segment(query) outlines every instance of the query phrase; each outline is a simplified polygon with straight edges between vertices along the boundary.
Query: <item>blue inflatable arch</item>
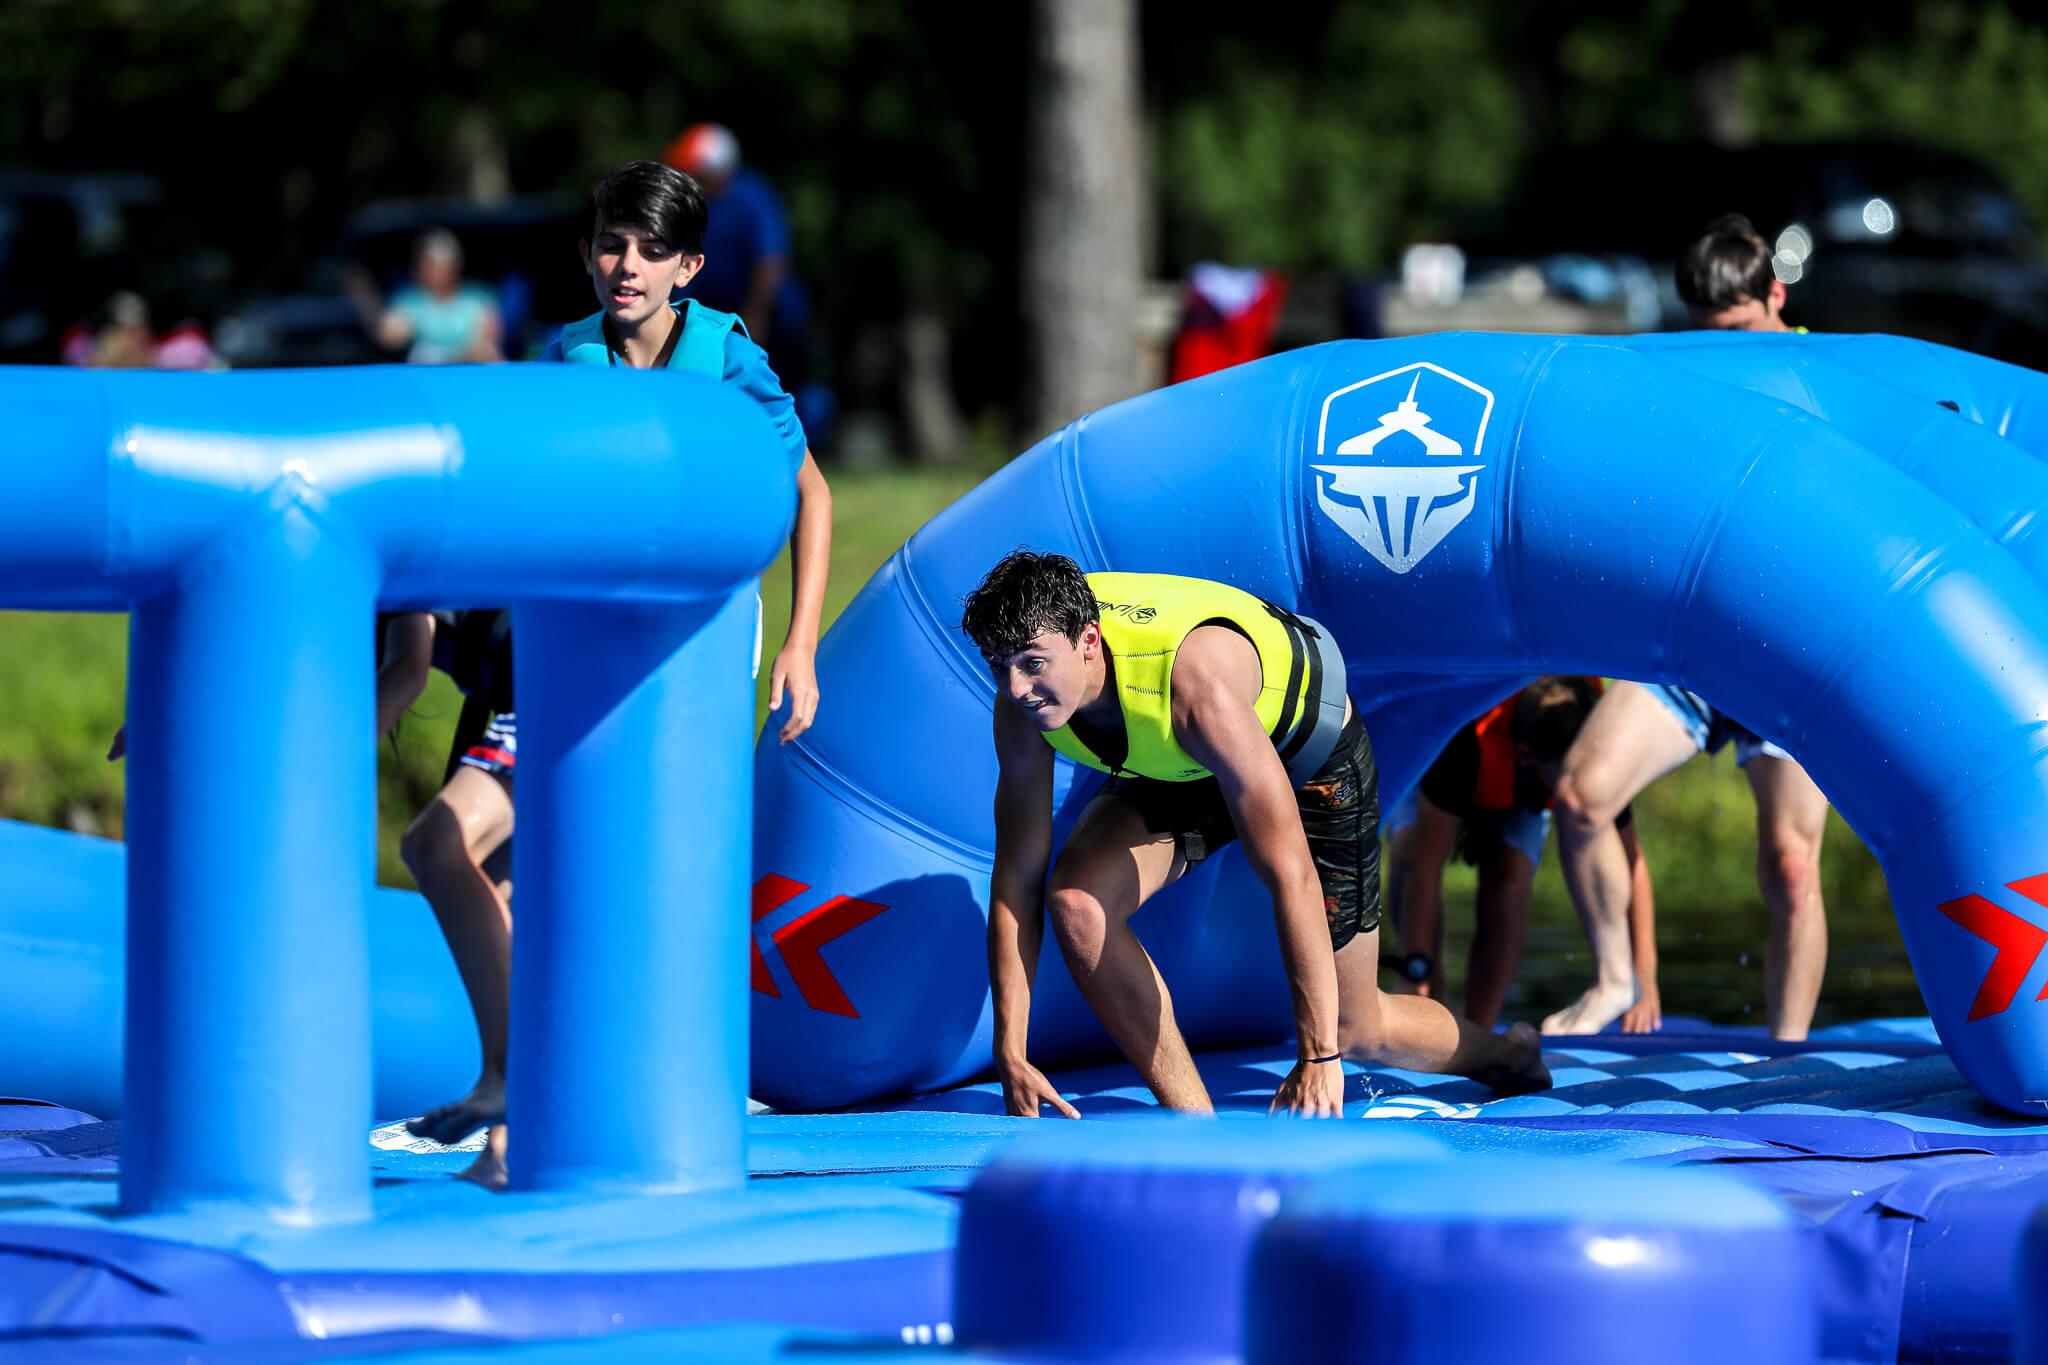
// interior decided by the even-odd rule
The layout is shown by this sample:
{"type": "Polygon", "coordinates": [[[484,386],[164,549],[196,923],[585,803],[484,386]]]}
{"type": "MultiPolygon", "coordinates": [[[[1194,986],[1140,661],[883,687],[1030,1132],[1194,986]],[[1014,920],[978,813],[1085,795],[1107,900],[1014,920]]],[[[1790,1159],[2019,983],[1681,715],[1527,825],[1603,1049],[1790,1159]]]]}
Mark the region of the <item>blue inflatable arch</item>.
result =
{"type": "MultiPolygon", "coordinates": [[[[1885,866],[1907,946],[1937,1027],[1970,1081],[1997,1103],[2025,1110],[2048,1099],[2041,874],[2048,871],[2048,608],[2030,510],[2040,502],[2040,383],[1921,344],[1871,339],[1939,373],[1911,398],[1873,379],[1856,339],[1805,338],[1795,366],[1787,346],[1448,335],[1313,347],[1128,401],[1058,432],[932,522],[869,583],[824,642],[819,669],[829,704],[799,744],[758,746],[753,976],[755,1093],[781,1105],[826,1106],[961,1080],[986,1067],[990,1025],[982,947],[991,830],[990,678],[956,628],[959,598],[1001,554],[1020,543],[1071,554],[1085,566],[1223,578],[1327,624],[1344,647],[1390,795],[1410,784],[1456,725],[1533,673],[1565,670],[1685,684],[1797,755],[1885,866]],[[1957,415],[1928,408],[1967,386],[1957,415]]],[[[1179,1018],[1197,1046],[1286,1034],[1288,1013],[1264,894],[1236,856],[1213,861],[1142,911],[1136,926],[1174,989],[1179,1018]]],[[[1047,1059],[1106,1047],[1053,952],[1040,965],[1031,1036],[1047,1059]]],[[[1069,822],[1098,781],[1063,764],[1058,800],[1069,822]]]]}

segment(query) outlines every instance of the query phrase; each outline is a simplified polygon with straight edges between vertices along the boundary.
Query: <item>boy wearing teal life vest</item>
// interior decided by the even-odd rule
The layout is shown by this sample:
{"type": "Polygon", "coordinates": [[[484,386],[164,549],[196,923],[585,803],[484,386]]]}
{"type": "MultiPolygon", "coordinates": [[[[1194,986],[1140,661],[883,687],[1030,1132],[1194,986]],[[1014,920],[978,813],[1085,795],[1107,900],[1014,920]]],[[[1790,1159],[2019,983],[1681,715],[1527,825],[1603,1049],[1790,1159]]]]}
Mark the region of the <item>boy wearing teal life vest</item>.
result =
{"type": "Polygon", "coordinates": [[[1344,1058],[1469,1076],[1514,1094],[1548,1086],[1537,1035],[1525,1024],[1495,1036],[1421,996],[1385,996],[1378,989],[1378,799],[1370,744],[1344,690],[1342,657],[1321,627],[1224,584],[1161,574],[1085,574],[1067,557],[1020,550],[1003,559],[965,600],[962,626],[988,660],[998,687],[993,734],[999,765],[988,925],[995,1061],[1010,1115],[1037,1116],[1042,1104],[1079,1116],[1028,1058],[1029,994],[1048,916],[1072,977],[1116,1044],[1165,1107],[1207,1114],[1212,1103],[1176,1024],[1167,987],[1127,921],[1148,898],[1235,838],[1273,899],[1281,955],[1292,991],[1299,1058],[1277,1090],[1272,1107],[1312,1115],[1342,1115],[1344,1058]],[[1048,880],[1055,750],[1113,775],[1076,824],[1048,880]]]}
{"type": "MultiPolygon", "coordinates": [[[[775,427],[797,474],[799,507],[791,542],[793,587],[790,629],[771,666],[770,710],[790,706],[779,736],[786,744],[810,726],[819,697],[814,665],[830,550],[831,496],[780,381],[736,318],[688,301],[671,306],[671,294],[702,267],[706,211],[703,192],[689,176],[661,163],[640,161],[611,172],[592,192],[592,235],[578,246],[601,309],[569,327],[539,360],[638,369],[671,368],[714,375],[756,398],[775,427]]],[[[491,1124],[487,1150],[468,1174],[483,1184],[504,1184],[504,1075],[510,972],[510,889],[507,853],[512,832],[516,734],[510,710],[500,710],[475,745],[461,748],[450,782],[406,832],[401,850],[443,928],[471,999],[483,1048],[483,1072],[470,1094],[407,1124],[415,1134],[450,1143],[491,1124]]],[[[421,612],[392,625],[386,637],[402,645],[387,652],[387,669],[395,679],[387,698],[380,671],[379,723],[402,712],[425,679],[422,651],[432,649],[433,621],[421,612]]]]}

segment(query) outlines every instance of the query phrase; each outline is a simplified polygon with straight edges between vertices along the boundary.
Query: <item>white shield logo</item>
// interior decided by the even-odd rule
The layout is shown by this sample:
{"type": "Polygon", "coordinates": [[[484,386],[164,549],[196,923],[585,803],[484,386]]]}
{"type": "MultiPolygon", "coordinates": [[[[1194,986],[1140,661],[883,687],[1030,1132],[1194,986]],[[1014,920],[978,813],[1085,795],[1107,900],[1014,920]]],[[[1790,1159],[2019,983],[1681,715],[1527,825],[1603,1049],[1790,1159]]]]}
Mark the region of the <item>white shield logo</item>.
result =
{"type": "Polygon", "coordinates": [[[1315,454],[1326,455],[1332,405],[1343,396],[1412,374],[1405,393],[1392,410],[1379,413],[1376,425],[1342,441],[1333,454],[1369,461],[1350,464],[1317,464],[1317,500],[1322,512],[1379,562],[1396,574],[1406,574],[1466,518],[1477,500],[1477,476],[1486,466],[1477,463],[1494,400],[1491,391],[1426,361],[1394,370],[1339,389],[1324,399],[1315,454]],[[1443,429],[1426,406],[1448,404],[1461,432],[1469,425],[1469,445],[1443,429]]]}

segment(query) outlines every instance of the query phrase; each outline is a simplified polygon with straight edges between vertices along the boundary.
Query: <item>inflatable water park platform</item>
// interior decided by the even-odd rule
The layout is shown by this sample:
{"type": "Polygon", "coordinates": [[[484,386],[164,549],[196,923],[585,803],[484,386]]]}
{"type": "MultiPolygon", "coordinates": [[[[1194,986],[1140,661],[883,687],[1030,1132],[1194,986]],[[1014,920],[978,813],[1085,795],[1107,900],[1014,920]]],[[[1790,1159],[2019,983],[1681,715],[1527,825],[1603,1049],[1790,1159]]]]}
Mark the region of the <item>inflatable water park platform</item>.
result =
{"type": "Polygon", "coordinates": [[[1400,1359],[1603,1359],[1602,1342],[1661,1359],[1725,1359],[1735,1342],[1771,1361],[2010,1360],[2018,1321],[2042,1310],[2020,1287],[2022,1256],[2048,1270],[2048,1226],[2028,1232],[2048,1197],[2048,1129],[1978,1098],[1919,1019],[1836,1027],[1798,1045],[1682,1020],[1658,1034],[1550,1040],[1551,1090],[1502,1100],[1469,1081],[1348,1065],[1344,1121],[1273,1121],[1265,1111],[1292,1052],[1271,1046],[1200,1057],[1219,1120],[1166,1118],[1126,1065],[1055,1074],[1083,1121],[1006,1119],[989,1083],[827,1114],[756,1113],[747,1119],[747,1183],[728,1192],[593,1199],[487,1191],[454,1177],[473,1157],[380,1125],[365,1140],[377,1183],[373,1223],[319,1229],[238,1225],[212,1216],[112,1217],[122,1125],[46,1104],[0,1103],[0,1360],[153,1361],[741,1361],[947,1358],[1069,1360],[1400,1359]],[[1305,1251],[1380,1354],[1291,1340],[1271,1321],[1292,1291],[1253,1272],[1307,1229],[1305,1251]],[[1559,1334],[1554,1355],[1523,1340],[1539,1328],[1559,1334]],[[1446,1265],[1442,1238],[1478,1235],[1446,1265]]]}
{"type": "MultiPolygon", "coordinates": [[[[1700,335],[1595,339],[1453,334],[1309,347],[1127,400],[1050,436],[925,526],[870,580],[820,643],[818,723],[789,746],[753,732],[758,580],[790,535],[796,476],[752,401],[701,375],[570,366],[390,367],[230,375],[0,370],[0,607],[130,615],[126,846],[0,824],[0,1086],[27,1099],[0,1108],[0,1361],[992,1359],[1245,1362],[2048,1360],[2048,1235],[2033,1221],[2048,1192],[2048,378],[1937,346],[1887,337],[1700,335]],[[1551,1040],[1551,1089],[1502,1101],[1466,1081],[1351,1067],[1343,1121],[1275,1121],[1263,1112],[1291,1060],[1292,1015],[1265,890],[1236,847],[1208,859],[1132,917],[1224,1113],[1213,1123],[1159,1115],[1115,1056],[1055,950],[1033,982],[1031,1046],[1085,1120],[1008,1120],[985,1082],[993,1024],[983,950],[993,841],[992,678],[957,626],[960,597],[1019,543],[1111,570],[1223,580],[1329,632],[1391,802],[1465,722],[1545,672],[1683,685],[1798,759],[1881,863],[1929,1019],[1864,1025],[1794,1045],[1718,1030],[1551,1040]],[[509,605],[521,712],[505,1194],[456,1179],[469,1154],[418,1148],[389,1122],[461,1093],[477,1074],[476,1033],[429,910],[375,884],[375,760],[373,671],[377,611],[509,605]]],[[[1056,840],[1099,790],[1101,775],[1057,764],[1056,840]]]]}

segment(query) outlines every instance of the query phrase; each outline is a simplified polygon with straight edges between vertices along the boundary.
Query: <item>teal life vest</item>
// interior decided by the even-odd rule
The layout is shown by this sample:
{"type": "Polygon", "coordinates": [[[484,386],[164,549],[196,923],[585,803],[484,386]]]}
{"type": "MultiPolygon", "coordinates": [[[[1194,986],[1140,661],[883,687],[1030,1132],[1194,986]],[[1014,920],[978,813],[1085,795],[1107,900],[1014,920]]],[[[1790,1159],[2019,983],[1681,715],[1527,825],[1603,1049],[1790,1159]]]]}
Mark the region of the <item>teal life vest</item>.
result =
{"type": "MultiPolygon", "coordinates": [[[[683,331],[672,353],[667,368],[705,374],[717,379],[723,377],[725,339],[737,326],[744,337],[745,328],[736,315],[708,308],[692,300],[684,300],[681,305],[672,305],[682,316],[683,331]]],[[[559,341],[565,363],[612,365],[614,356],[605,338],[603,326],[604,314],[600,311],[565,327],[559,341]]]]}

